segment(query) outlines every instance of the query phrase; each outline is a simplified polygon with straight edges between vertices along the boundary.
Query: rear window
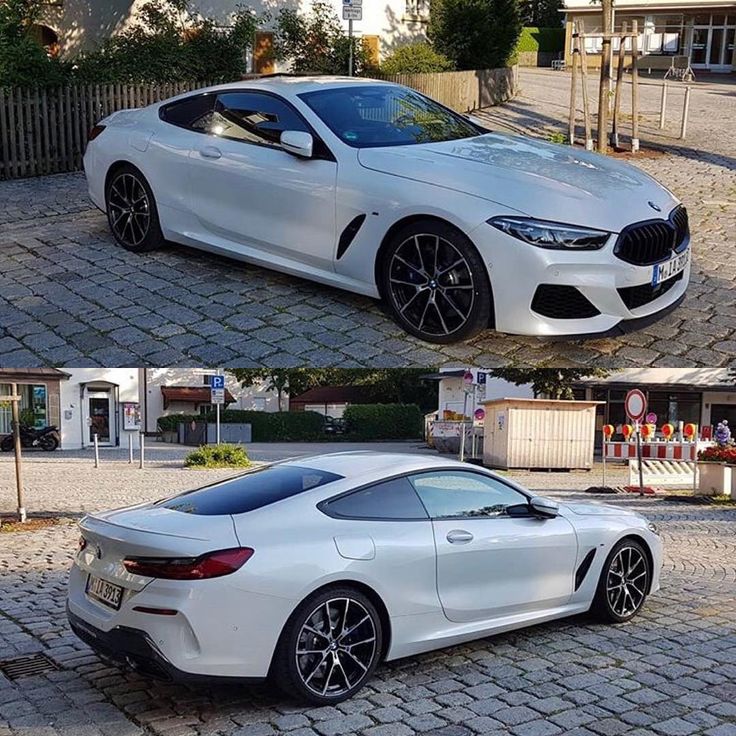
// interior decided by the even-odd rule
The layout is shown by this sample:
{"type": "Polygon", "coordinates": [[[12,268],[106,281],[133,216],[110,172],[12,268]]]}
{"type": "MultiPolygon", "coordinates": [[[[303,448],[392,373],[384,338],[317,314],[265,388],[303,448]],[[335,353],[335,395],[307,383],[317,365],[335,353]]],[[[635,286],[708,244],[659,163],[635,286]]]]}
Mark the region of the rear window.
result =
{"type": "Polygon", "coordinates": [[[186,513],[201,515],[224,515],[245,513],[343,478],[336,474],[316,469],[290,465],[275,465],[265,467],[217,484],[181,494],[160,503],[162,507],[186,513]]]}

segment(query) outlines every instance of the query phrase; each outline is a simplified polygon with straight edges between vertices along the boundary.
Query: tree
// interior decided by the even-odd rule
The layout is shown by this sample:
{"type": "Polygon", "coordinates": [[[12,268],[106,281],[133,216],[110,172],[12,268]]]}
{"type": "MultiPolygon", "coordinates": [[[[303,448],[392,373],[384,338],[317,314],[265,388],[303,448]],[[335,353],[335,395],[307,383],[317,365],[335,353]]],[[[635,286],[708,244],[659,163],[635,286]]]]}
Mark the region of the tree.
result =
{"type": "Polygon", "coordinates": [[[520,5],[520,13],[522,22],[524,26],[544,28],[558,28],[562,26],[562,15],[559,10],[563,7],[561,0],[521,0],[520,5]]]}
{"type": "Polygon", "coordinates": [[[381,72],[385,74],[420,73],[432,73],[453,70],[454,63],[434,50],[431,45],[424,41],[400,46],[387,57],[381,64],[381,72]]]}
{"type": "Polygon", "coordinates": [[[432,0],[430,20],[428,32],[435,49],[453,61],[459,70],[497,68],[506,66],[513,53],[521,31],[521,24],[518,0],[432,0]]]}
{"type": "Polygon", "coordinates": [[[266,390],[271,391],[276,391],[277,395],[279,411],[282,409],[282,399],[283,395],[289,388],[290,369],[267,369],[232,369],[228,370],[233,374],[243,387],[251,387],[257,384],[265,384],[266,390]]]}
{"type": "Polygon", "coordinates": [[[543,395],[552,399],[573,399],[573,392],[571,384],[587,377],[605,377],[610,373],[606,370],[598,368],[580,369],[538,367],[534,368],[530,367],[511,367],[494,369],[490,372],[492,376],[505,380],[518,386],[531,384],[535,396],[543,395]]]}

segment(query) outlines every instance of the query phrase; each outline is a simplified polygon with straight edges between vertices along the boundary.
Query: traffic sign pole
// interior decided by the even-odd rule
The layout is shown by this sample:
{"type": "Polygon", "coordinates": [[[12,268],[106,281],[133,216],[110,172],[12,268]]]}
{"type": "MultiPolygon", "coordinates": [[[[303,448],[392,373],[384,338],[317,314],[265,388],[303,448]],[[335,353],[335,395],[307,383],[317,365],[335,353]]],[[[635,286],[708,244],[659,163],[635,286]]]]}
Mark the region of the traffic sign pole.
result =
{"type": "Polygon", "coordinates": [[[353,54],[353,21],[351,18],[348,22],[349,48],[349,57],[348,76],[353,77],[353,67],[354,63],[353,54]]]}

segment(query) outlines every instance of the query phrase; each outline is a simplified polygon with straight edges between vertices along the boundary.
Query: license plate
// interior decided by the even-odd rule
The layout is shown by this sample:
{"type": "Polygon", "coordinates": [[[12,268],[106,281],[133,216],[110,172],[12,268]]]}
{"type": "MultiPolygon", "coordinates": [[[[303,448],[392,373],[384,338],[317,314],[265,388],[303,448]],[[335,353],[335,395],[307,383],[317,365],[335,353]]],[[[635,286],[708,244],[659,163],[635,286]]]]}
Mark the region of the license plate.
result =
{"type": "Polygon", "coordinates": [[[120,608],[122,600],[123,588],[92,575],[90,575],[88,579],[86,590],[88,596],[116,610],[120,608]]]}
{"type": "Polygon", "coordinates": [[[652,276],[651,285],[655,287],[683,271],[688,263],[689,255],[689,249],[665,262],[654,265],[652,276]]]}

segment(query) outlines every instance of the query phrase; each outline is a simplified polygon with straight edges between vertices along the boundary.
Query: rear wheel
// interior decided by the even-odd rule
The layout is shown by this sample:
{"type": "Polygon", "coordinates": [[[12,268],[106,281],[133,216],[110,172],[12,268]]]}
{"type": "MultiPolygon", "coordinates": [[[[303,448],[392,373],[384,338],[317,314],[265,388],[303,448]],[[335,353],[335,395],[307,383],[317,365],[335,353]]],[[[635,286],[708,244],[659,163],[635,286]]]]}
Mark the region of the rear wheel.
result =
{"type": "Polygon", "coordinates": [[[59,443],[57,438],[53,434],[49,434],[42,436],[39,440],[39,445],[43,451],[53,451],[57,449],[59,443]]]}
{"type": "Polygon", "coordinates": [[[126,164],[115,170],[108,180],[105,192],[107,216],[110,228],[115,239],[122,247],[133,252],[144,252],[152,250],[163,244],[164,240],[159,221],[158,214],[152,190],[142,173],[132,165],[126,164]]]}
{"type": "Polygon", "coordinates": [[[359,591],[351,588],[335,587],[318,593],[305,600],[291,616],[282,633],[274,659],[273,674],[276,683],[286,694],[316,705],[334,704],[349,698],[359,690],[371,676],[379,662],[382,650],[382,628],[379,614],[370,599],[359,591]]]}
{"type": "Polygon", "coordinates": [[[383,252],[380,273],[381,291],[398,323],[411,334],[425,341],[435,343],[449,343],[469,338],[490,325],[493,309],[493,299],[485,265],[471,241],[463,233],[446,223],[428,219],[408,224],[397,231],[383,252]]]}
{"type": "Polygon", "coordinates": [[[591,610],[602,620],[618,623],[628,621],[636,615],[644,604],[649,590],[651,571],[648,557],[642,545],[633,539],[624,539],[619,542],[610,553],[602,570],[595,598],[591,610]]]}

